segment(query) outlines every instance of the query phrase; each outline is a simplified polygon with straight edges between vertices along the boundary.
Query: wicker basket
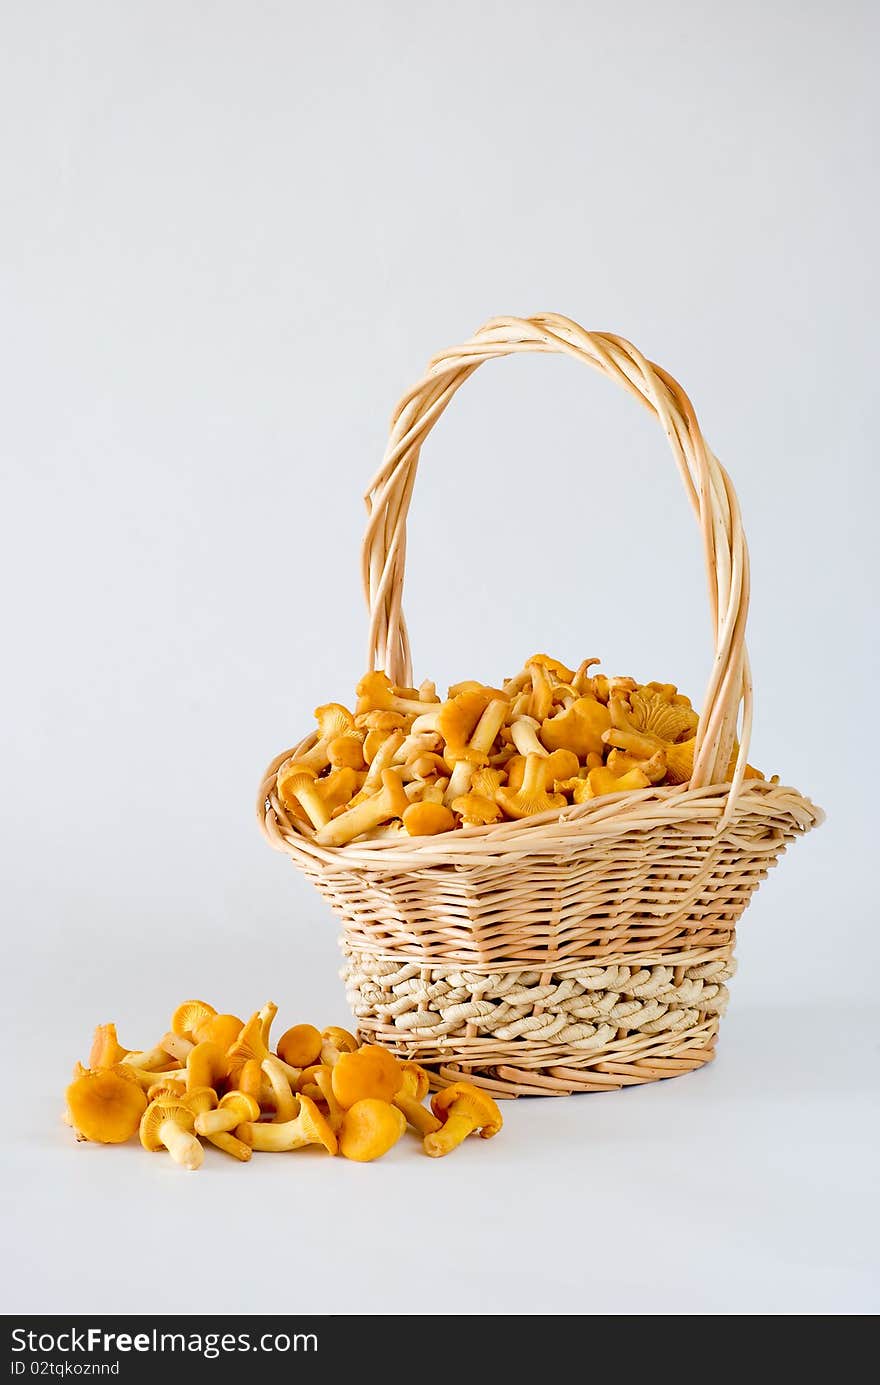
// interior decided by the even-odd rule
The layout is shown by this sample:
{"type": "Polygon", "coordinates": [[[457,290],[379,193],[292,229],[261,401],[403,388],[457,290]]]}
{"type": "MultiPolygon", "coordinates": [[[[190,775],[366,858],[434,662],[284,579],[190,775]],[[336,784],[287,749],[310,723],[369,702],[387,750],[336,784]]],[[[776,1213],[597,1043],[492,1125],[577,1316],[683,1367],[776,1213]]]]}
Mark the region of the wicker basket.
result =
{"type": "Polygon", "coordinates": [[[462,383],[487,359],[528,351],[564,353],[610,376],[657,416],[668,438],[702,533],[715,649],[699,730],[693,778],[688,785],[645,789],[518,821],[424,838],[375,840],[327,850],[299,832],[276,795],[276,773],[285,760],[314,744],[313,735],[275,759],[259,788],[259,818],[271,845],[291,856],[343,919],[346,989],[363,1038],[381,1042],[430,1068],[439,1084],[465,1076],[499,1096],[601,1091],[683,1074],[710,1061],[734,966],[735,925],[749,898],[790,841],[821,821],[821,812],[795,789],[743,778],[751,719],[751,686],[744,636],[749,594],[749,565],[738,504],[730,479],[704,442],[691,403],[677,382],[620,337],[587,332],[563,316],[545,315],[529,319],[494,318],[467,343],[441,353],[396,408],[385,460],[370,486],[362,569],[370,613],[369,666],[385,669],[396,684],[412,684],[408,636],[401,608],[408,509],[423,441],[462,383]],[[737,733],[740,746],[732,782],[724,782],[737,733]]]}

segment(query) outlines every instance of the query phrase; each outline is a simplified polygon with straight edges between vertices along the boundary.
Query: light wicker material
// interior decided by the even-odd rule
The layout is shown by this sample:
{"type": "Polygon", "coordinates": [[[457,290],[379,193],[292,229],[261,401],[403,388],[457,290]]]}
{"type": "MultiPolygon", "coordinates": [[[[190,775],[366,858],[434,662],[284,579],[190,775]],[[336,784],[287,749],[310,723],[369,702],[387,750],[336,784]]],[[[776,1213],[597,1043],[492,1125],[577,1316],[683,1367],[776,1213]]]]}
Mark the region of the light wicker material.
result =
{"type": "Polygon", "coordinates": [[[298,863],[344,921],[345,984],[361,1033],[429,1066],[440,1083],[467,1076],[498,1095],[604,1090],[688,1072],[710,1060],[731,974],[735,925],[750,896],[789,842],[822,820],[820,811],[794,789],[744,778],[751,722],[751,686],[744,636],[749,594],[748,556],[733,484],[703,441],[692,406],[678,383],[618,337],[585,331],[564,317],[548,315],[531,319],[495,318],[466,343],[435,358],[427,375],[400,401],[384,462],[369,488],[363,575],[370,612],[369,666],[385,669],[396,684],[412,684],[409,644],[401,603],[408,508],[423,439],[462,383],[484,360],[525,350],[570,354],[622,384],[660,418],[702,531],[715,652],[698,731],[693,777],[689,785],[644,789],[525,819],[424,838],[388,838],[325,849],[299,830],[276,795],[279,766],[314,743],[314,734],[274,760],[259,789],[258,813],[268,840],[298,863]],[[723,782],[738,738],[739,746],[732,783],[723,782]]]}

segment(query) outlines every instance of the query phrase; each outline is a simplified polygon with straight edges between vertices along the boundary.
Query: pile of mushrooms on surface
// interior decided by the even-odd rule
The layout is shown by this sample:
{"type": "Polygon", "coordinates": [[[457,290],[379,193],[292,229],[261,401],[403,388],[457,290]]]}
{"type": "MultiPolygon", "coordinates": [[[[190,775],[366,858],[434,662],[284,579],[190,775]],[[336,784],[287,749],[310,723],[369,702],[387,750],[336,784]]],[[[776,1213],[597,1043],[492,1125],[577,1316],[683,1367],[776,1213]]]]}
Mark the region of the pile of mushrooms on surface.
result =
{"type": "Polygon", "coordinates": [[[286,1030],[272,1047],[271,1030],[278,1008],[270,1001],[245,1022],[196,999],[180,1004],[159,1044],[147,1050],[126,1050],[119,1042],[114,1024],[97,1026],[87,1067],[78,1063],[66,1094],[65,1119],[80,1140],[109,1144],[123,1143],[137,1136],[146,1151],[167,1152],[178,1165],[194,1171],[203,1163],[205,1142],[244,1164],[257,1152],[289,1152],[310,1146],[358,1162],[370,1162],[388,1152],[409,1129],[422,1141],[424,1152],[433,1158],[449,1153],[472,1131],[488,1138],[501,1129],[502,1117],[492,1097],[463,1082],[433,1095],[430,1111],[423,1103],[429,1091],[429,1074],[415,1062],[404,1061],[377,1045],[363,1044],[345,1028],[297,1024],[286,1030]]]}
{"type": "MultiPolygon", "coordinates": [[[[355,711],[335,702],[316,708],[317,732],[313,746],[282,761],[275,778],[278,805],[292,825],[324,847],[340,847],[352,842],[399,836],[425,836],[480,827],[582,804],[598,797],[688,781],[692,775],[698,715],[676,685],[591,673],[597,659],[586,659],[574,670],[545,654],[530,658],[520,672],[497,688],[469,680],[450,687],[445,701],[438,697],[434,683],[426,680],[418,689],[394,686],[382,670],[366,674],[357,685],[355,711]]],[[[764,778],[759,771],[748,765],[745,777],[764,778]]]]}

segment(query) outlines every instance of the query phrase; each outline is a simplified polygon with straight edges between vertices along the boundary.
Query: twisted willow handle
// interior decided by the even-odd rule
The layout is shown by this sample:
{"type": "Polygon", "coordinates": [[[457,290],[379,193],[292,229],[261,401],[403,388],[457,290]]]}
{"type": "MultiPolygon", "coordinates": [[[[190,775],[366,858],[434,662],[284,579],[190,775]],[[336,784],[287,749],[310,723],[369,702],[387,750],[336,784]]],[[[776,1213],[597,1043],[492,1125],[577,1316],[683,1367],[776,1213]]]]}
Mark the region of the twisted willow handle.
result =
{"type": "Polygon", "coordinates": [[[442,352],[431,361],[427,374],[404,395],[394,412],[387,452],[365,495],[369,515],[362,553],[363,580],[370,613],[368,664],[384,668],[396,684],[412,683],[409,640],[401,606],[406,550],[406,521],[422,443],[461,385],[486,360],[522,352],[548,352],[568,355],[600,371],[624,387],[658,418],[667,436],[702,533],[715,654],[703,704],[691,784],[693,789],[725,781],[735,740],[740,706],[743,710],[730,807],[743,777],[751,725],[751,684],[744,636],[749,600],[749,561],[737,497],[728,475],[706,445],[689,398],[675,380],[661,368],[647,361],[631,343],[612,334],[587,332],[572,321],[552,313],[529,318],[499,317],[488,322],[467,342],[442,352]]]}

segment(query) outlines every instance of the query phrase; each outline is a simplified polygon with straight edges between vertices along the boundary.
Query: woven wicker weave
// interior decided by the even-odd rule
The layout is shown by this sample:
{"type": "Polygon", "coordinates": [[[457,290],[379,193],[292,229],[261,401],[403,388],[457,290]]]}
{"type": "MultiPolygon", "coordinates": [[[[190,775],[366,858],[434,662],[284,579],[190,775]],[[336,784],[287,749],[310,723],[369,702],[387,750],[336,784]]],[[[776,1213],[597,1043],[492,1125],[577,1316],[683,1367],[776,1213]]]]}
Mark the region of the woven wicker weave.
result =
{"type": "Polygon", "coordinates": [[[715,655],[703,704],[692,780],[688,785],[645,789],[518,821],[416,839],[382,839],[323,849],[296,828],[274,790],[279,766],[314,743],[313,735],[275,759],[259,788],[258,814],[271,845],[291,856],[343,919],[346,988],[362,1037],[379,1041],[431,1068],[440,1083],[466,1076],[500,1096],[606,1090],[692,1071],[711,1059],[731,974],[736,923],[753,892],[790,841],[821,821],[821,812],[793,788],[743,778],[751,723],[751,686],[744,636],[749,594],[748,556],[733,484],[704,442],[691,404],[680,385],[620,337],[585,331],[564,317],[545,315],[529,319],[495,318],[466,343],[440,354],[395,410],[386,457],[367,494],[369,517],[364,547],[364,582],[370,613],[369,663],[405,686],[412,683],[408,636],[401,608],[408,508],[423,440],[460,386],[486,359],[526,351],[565,353],[615,379],[656,415],[665,430],[702,533],[715,655]],[[740,744],[732,783],[724,782],[736,739],[740,744]]]}

